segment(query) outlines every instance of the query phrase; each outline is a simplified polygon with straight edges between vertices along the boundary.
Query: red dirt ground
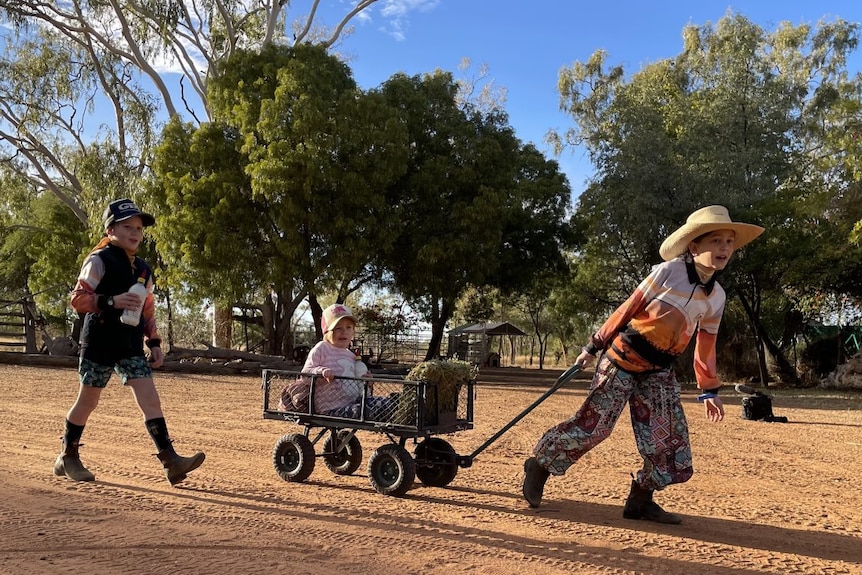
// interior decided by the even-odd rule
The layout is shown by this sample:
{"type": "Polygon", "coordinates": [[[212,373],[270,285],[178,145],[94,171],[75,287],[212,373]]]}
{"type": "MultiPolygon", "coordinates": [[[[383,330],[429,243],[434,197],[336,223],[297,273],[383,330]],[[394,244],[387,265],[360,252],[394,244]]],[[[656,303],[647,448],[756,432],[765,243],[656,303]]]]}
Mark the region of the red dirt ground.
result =
{"type": "MultiPolygon", "coordinates": [[[[182,484],[172,488],[164,478],[130,392],[112,380],[86,430],[82,458],[97,477],[94,483],[77,483],[51,474],[65,415],[77,392],[75,369],[0,365],[0,477],[4,495],[0,501],[0,574],[77,572],[97,574],[179,573],[208,575],[282,572],[297,575],[367,575],[680,574],[862,574],[862,395],[820,391],[776,393],[775,414],[788,416],[790,424],[754,422],[741,419],[740,396],[730,389],[724,396],[728,415],[722,424],[707,423],[692,389],[684,392],[697,473],[689,483],[670,487],[655,498],[667,509],[684,515],[682,526],[668,526],[622,519],[621,510],[632,472],[640,465],[626,414],[610,439],[583,458],[565,477],[550,479],[542,508],[531,510],[521,497],[522,463],[546,428],[570,415],[583,399],[588,382],[582,378],[561,389],[483,452],[444,489],[417,484],[402,498],[382,496],[371,488],[364,465],[352,476],[337,476],[320,464],[306,483],[286,483],[274,472],[271,451],[279,436],[302,428],[262,418],[259,378],[156,373],[165,413],[179,453],[206,450],[208,460],[182,484]]],[[[475,402],[475,429],[445,436],[459,454],[469,454],[542,394],[561,372],[504,368],[481,371],[475,402]]],[[[382,434],[358,432],[366,456],[388,441],[382,434]]]]}

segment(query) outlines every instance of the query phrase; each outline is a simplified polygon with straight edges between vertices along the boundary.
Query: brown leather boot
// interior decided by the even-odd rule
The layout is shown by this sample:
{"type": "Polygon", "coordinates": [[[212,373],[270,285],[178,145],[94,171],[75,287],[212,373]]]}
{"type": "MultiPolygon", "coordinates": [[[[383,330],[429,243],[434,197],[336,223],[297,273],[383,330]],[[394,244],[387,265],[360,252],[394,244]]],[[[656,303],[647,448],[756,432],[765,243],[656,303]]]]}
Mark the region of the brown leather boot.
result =
{"type": "Polygon", "coordinates": [[[172,446],[159,452],[157,456],[162,463],[165,471],[166,476],[172,486],[186,479],[188,473],[198,468],[205,461],[205,453],[199,452],[190,457],[186,457],[178,456],[172,446]]]}
{"type": "Polygon", "coordinates": [[[524,466],[525,476],[522,489],[523,495],[531,507],[536,508],[540,506],[546,481],[550,475],[550,472],[539,464],[535,457],[530,457],[525,461],[524,466]]]}
{"type": "Polygon", "coordinates": [[[53,471],[56,476],[65,476],[75,481],[94,481],[95,477],[94,474],[84,467],[79,456],[79,443],[75,443],[65,444],[63,450],[57,457],[55,461],[53,471]]]}
{"type": "Polygon", "coordinates": [[[636,481],[632,479],[631,490],[625,504],[623,512],[623,517],[627,519],[641,519],[666,524],[681,524],[682,518],[675,514],[664,511],[660,506],[653,501],[653,490],[644,489],[638,485],[636,481]]]}

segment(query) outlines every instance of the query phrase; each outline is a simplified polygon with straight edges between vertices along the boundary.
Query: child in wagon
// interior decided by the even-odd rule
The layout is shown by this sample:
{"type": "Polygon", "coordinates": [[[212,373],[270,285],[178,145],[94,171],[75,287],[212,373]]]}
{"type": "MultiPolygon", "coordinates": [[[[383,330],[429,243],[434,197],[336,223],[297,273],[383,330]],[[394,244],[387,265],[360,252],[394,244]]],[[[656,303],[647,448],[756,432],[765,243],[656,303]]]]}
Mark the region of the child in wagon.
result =
{"type": "Polygon", "coordinates": [[[348,417],[357,417],[362,397],[362,383],[354,380],[370,377],[368,368],[350,348],[355,336],[357,321],[350,308],[342,304],[333,304],[324,310],[321,320],[323,339],[314,346],[309,353],[302,370],[303,374],[312,374],[322,376],[315,381],[314,413],[348,417]]]}

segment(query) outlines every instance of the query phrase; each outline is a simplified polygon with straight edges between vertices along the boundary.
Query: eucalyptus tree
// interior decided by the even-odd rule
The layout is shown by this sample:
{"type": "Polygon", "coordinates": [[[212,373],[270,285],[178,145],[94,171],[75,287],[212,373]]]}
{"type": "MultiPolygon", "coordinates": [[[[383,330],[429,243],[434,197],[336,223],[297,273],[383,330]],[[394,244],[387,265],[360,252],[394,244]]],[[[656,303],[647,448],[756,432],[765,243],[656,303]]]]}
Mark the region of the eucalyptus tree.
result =
{"type": "Polygon", "coordinates": [[[531,339],[534,344],[531,348],[530,359],[531,363],[533,350],[537,345],[538,368],[543,370],[548,349],[548,342],[550,337],[557,332],[557,326],[551,305],[553,290],[564,281],[566,276],[557,271],[553,272],[546,270],[530,277],[530,283],[522,287],[517,293],[504,298],[507,308],[513,308],[519,311],[529,322],[532,329],[531,339]]]}
{"type": "Polygon", "coordinates": [[[290,2],[232,2],[221,0],[71,0],[67,2],[44,2],[40,0],[0,0],[0,37],[4,43],[0,57],[0,156],[39,192],[55,196],[89,231],[76,247],[85,251],[92,237],[101,234],[99,217],[106,200],[130,195],[159,218],[161,207],[147,197],[145,184],[158,135],[166,122],[176,118],[196,126],[213,120],[207,84],[218,78],[220,66],[240,50],[311,43],[335,50],[340,39],[352,32],[350,21],[369,8],[378,0],[360,0],[345,8],[343,18],[333,23],[321,22],[318,0],[308,3],[305,14],[296,10],[290,2]],[[80,165],[89,166],[93,174],[110,171],[123,185],[100,187],[97,178],[81,178],[80,165]]]}
{"type": "MultiPolygon", "coordinates": [[[[304,298],[314,302],[320,294],[336,292],[339,301],[365,283],[380,277],[380,259],[391,249],[398,226],[382,192],[405,170],[406,133],[395,112],[378,93],[363,93],[356,85],[348,67],[321,47],[302,45],[291,48],[271,47],[259,52],[238,52],[224,66],[220,78],[210,83],[210,98],[217,121],[196,127],[172,124],[158,152],[155,168],[159,183],[153,194],[165,208],[156,233],[173,282],[188,282],[199,297],[220,292],[229,304],[249,294],[272,302],[273,314],[263,316],[271,354],[288,350],[292,315],[304,298]]],[[[312,312],[319,321],[320,307],[312,312]]]]}
{"type": "Polygon", "coordinates": [[[715,203],[726,205],[734,218],[764,224],[768,232],[738,256],[721,281],[742,304],[760,350],[765,346],[786,369],[781,351],[772,341],[764,319],[773,315],[762,308],[765,302],[790,309],[791,283],[806,280],[789,272],[795,266],[828,261],[828,251],[817,245],[812,223],[829,224],[824,199],[834,193],[837,181],[823,169],[826,135],[839,126],[823,123],[858,98],[859,79],[847,77],[846,57],[857,45],[857,25],[840,20],[815,26],[783,24],[770,34],[741,16],[729,13],[715,25],[685,27],[683,52],[675,58],[652,63],[628,78],[620,66],[605,68],[605,53],[597,52],[588,61],[560,71],[561,106],[573,116],[575,126],[563,134],[550,134],[558,149],[570,144],[584,144],[598,171],[579,203],[578,216],[589,240],[582,247],[577,284],[597,302],[596,311],[603,315],[623,299],[658,258],[659,243],[697,207],[715,203]]]}
{"type": "Polygon", "coordinates": [[[397,74],[384,83],[380,91],[398,111],[409,136],[406,173],[387,189],[388,201],[401,223],[388,266],[394,288],[405,296],[433,329],[427,357],[438,355],[444,329],[461,295],[471,286],[493,286],[515,289],[537,269],[549,267],[560,257],[557,249],[570,195],[568,184],[554,163],[541,158],[532,146],[523,146],[513,133],[505,114],[495,109],[484,111],[457,101],[458,87],[449,73],[438,72],[420,77],[397,74]]]}
{"type": "Polygon", "coordinates": [[[378,0],[361,0],[351,4],[343,18],[332,27],[316,22],[320,0],[312,1],[307,14],[300,14],[288,23],[289,2],[227,2],[223,0],[109,0],[74,0],[62,3],[33,0],[0,0],[4,46],[0,75],[0,133],[4,140],[4,154],[21,156],[20,171],[63,201],[81,221],[86,222],[94,206],[68,166],[68,150],[84,152],[91,141],[111,143],[128,164],[129,178],[144,171],[159,121],[179,116],[197,123],[212,119],[206,84],[218,76],[219,64],[230,59],[240,49],[260,49],[273,44],[314,43],[331,49],[343,35],[351,32],[350,21],[378,0]]]}
{"type": "Polygon", "coordinates": [[[0,290],[5,298],[35,297],[41,309],[47,316],[62,318],[66,312],[66,300],[79,268],[80,244],[89,240],[89,233],[80,221],[68,217],[68,209],[53,195],[39,193],[32,184],[4,165],[0,167],[0,188],[3,192],[0,196],[0,290]]]}
{"type": "Polygon", "coordinates": [[[32,211],[33,196],[26,182],[2,165],[0,165],[0,188],[4,189],[0,197],[0,263],[0,300],[16,300],[30,293],[27,283],[29,271],[33,264],[33,257],[28,253],[27,246],[40,231],[37,226],[32,225],[28,216],[32,211]]]}

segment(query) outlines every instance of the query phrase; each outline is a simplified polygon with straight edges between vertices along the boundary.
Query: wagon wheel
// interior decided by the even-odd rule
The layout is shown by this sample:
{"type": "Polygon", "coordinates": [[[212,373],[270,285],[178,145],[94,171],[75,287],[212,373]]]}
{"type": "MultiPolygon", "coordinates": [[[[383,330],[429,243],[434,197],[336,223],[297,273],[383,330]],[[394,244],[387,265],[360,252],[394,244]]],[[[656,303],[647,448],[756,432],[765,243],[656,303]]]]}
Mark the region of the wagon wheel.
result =
{"type": "Polygon", "coordinates": [[[359,439],[348,430],[340,430],[337,434],[337,438],[333,445],[333,440],[334,434],[330,433],[323,445],[323,457],[324,463],[329,470],[338,475],[349,475],[356,471],[360,466],[363,458],[362,448],[359,439]],[[347,443],[339,452],[335,453],[335,448],[344,442],[344,440],[348,435],[352,435],[347,443]]]}
{"type": "Polygon", "coordinates": [[[405,494],[413,484],[416,474],[416,466],[409,453],[401,446],[394,444],[386,444],[375,450],[369,458],[368,465],[368,474],[371,485],[379,493],[385,495],[400,496],[405,494]]]}
{"type": "Polygon", "coordinates": [[[416,463],[416,475],[424,485],[436,487],[443,487],[449,484],[456,476],[458,469],[455,450],[448,442],[440,438],[431,437],[424,440],[418,444],[414,452],[416,463]]]}
{"type": "Polygon", "coordinates": [[[307,479],[313,471],[315,463],[315,454],[313,445],[307,437],[299,433],[283,435],[277,442],[273,450],[273,464],[279,476],[286,481],[295,482],[301,482],[307,479]]]}

